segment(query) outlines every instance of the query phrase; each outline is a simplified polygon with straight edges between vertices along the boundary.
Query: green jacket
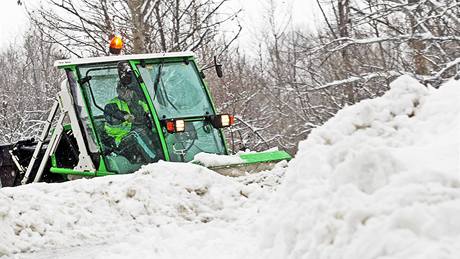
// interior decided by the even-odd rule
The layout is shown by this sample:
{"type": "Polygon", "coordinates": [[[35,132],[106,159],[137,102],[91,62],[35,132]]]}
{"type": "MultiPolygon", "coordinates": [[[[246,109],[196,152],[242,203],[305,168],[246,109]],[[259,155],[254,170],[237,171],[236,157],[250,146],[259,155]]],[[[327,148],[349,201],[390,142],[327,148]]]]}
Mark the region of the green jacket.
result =
{"type": "MultiPolygon", "coordinates": [[[[132,129],[133,123],[125,119],[125,115],[133,114],[127,102],[116,97],[109,101],[105,107],[105,114],[106,120],[104,128],[108,136],[113,137],[117,147],[122,140],[132,129]]],[[[150,113],[147,105],[144,101],[138,100],[138,104],[142,109],[144,113],[150,113]]]]}

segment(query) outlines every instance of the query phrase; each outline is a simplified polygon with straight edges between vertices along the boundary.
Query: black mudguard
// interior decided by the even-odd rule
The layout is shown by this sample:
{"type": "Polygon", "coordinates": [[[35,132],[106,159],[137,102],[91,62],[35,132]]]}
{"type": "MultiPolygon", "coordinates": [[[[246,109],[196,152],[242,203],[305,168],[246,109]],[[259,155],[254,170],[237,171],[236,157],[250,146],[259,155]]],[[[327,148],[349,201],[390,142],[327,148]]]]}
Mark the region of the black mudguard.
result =
{"type": "MultiPolygon", "coordinates": [[[[34,139],[26,139],[13,144],[0,145],[0,179],[1,187],[13,187],[21,184],[25,172],[21,172],[14,162],[12,155],[16,158],[19,164],[26,169],[31,159],[36,147],[37,143],[34,139]]],[[[71,131],[67,131],[64,135],[59,144],[56,151],[56,158],[58,167],[72,168],[77,165],[79,152],[76,147],[76,142],[71,131]]],[[[67,178],[62,176],[62,175],[50,173],[49,169],[51,165],[49,160],[45,169],[41,181],[46,182],[61,182],[66,180],[67,178]]],[[[28,184],[34,180],[36,172],[44,155],[48,141],[45,141],[41,151],[39,153],[33,169],[28,179],[28,184]]]]}
{"type": "MultiPolygon", "coordinates": [[[[15,156],[18,162],[23,168],[27,168],[30,161],[34,152],[37,142],[33,139],[26,139],[13,144],[0,145],[0,178],[2,187],[11,187],[15,186],[20,185],[25,172],[21,172],[17,166],[14,162],[12,156],[15,156]]],[[[29,182],[33,180],[35,176],[35,170],[33,172],[29,178],[29,182]]],[[[42,152],[40,152],[37,160],[39,161],[43,155],[44,151],[43,149],[42,152]]],[[[37,168],[39,163],[37,163],[34,169],[38,169],[37,168]]]]}
{"type": "Polygon", "coordinates": [[[0,181],[1,187],[6,187],[15,186],[15,182],[18,175],[19,171],[16,167],[9,152],[11,150],[12,150],[14,145],[0,145],[0,181]]]}
{"type": "Polygon", "coordinates": [[[19,185],[21,180],[24,175],[20,171],[16,164],[14,163],[12,155],[15,156],[19,164],[26,168],[31,158],[34,151],[36,145],[36,141],[32,138],[32,139],[23,140],[13,144],[0,145],[0,178],[2,187],[10,187],[19,185]]]}

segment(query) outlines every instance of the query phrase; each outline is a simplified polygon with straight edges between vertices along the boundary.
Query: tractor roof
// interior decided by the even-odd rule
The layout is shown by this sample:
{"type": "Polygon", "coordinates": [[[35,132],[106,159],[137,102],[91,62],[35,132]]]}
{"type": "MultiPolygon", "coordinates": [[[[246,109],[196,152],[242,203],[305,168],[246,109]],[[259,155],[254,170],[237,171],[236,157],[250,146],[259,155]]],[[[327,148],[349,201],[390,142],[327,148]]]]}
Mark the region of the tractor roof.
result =
{"type": "Polygon", "coordinates": [[[161,58],[184,57],[193,57],[195,53],[191,52],[171,52],[169,53],[160,53],[144,54],[124,55],[104,56],[100,57],[80,58],[69,59],[63,60],[59,60],[55,61],[54,66],[58,67],[70,65],[88,64],[103,63],[120,61],[129,60],[135,60],[152,59],[161,58]]]}

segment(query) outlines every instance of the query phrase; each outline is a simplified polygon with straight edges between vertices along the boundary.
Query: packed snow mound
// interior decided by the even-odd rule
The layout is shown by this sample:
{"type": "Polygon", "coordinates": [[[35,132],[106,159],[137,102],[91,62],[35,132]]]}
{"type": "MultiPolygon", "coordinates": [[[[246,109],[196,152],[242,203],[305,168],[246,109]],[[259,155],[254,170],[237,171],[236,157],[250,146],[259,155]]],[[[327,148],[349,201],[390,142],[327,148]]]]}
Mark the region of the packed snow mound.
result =
{"type": "Polygon", "coordinates": [[[238,216],[235,212],[246,204],[249,196],[256,193],[257,187],[244,184],[217,174],[203,167],[191,164],[161,162],[146,166],[133,175],[112,176],[92,179],[82,179],[60,184],[35,184],[13,188],[0,188],[0,255],[66,247],[102,243],[115,240],[121,235],[125,237],[143,231],[144,227],[159,228],[166,225],[196,224],[216,221],[229,222],[235,220],[238,216]]]}
{"type": "Polygon", "coordinates": [[[266,210],[263,214],[267,216],[259,222],[261,258],[341,258],[345,259],[390,258],[460,258],[460,81],[452,81],[436,89],[428,88],[408,76],[402,76],[393,82],[389,91],[380,98],[366,100],[342,110],[321,127],[312,131],[307,140],[299,143],[299,152],[287,169],[285,178],[274,199],[268,203],[266,210]]]}
{"type": "MultiPolygon", "coordinates": [[[[272,171],[238,178],[224,177],[197,165],[162,162],[144,167],[136,174],[75,181],[62,184],[36,184],[14,188],[0,189],[0,256],[25,251],[44,251],[31,254],[20,254],[21,258],[289,258],[333,259],[408,258],[414,259],[460,258],[460,104],[460,81],[452,81],[437,89],[427,88],[408,76],[403,76],[392,83],[391,88],[384,96],[371,100],[366,100],[342,110],[324,125],[312,131],[308,139],[299,144],[299,152],[286,169],[282,163],[272,171]]],[[[220,158],[201,157],[211,164],[220,158]]]]}
{"type": "Polygon", "coordinates": [[[212,154],[201,152],[203,153],[199,153],[194,156],[194,161],[192,162],[202,165],[206,167],[214,167],[228,165],[237,164],[241,164],[245,162],[238,156],[240,155],[224,155],[212,154]]]}

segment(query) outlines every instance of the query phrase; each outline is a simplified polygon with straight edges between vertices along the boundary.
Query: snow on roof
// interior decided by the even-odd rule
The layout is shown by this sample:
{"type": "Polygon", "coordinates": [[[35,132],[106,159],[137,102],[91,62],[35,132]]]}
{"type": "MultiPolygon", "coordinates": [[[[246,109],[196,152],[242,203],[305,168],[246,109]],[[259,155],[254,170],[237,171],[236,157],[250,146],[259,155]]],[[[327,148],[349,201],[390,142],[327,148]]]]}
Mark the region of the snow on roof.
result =
{"type": "Polygon", "coordinates": [[[33,184],[16,188],[0,188],[0,255],[43,250],[39,253],[21,254],[21,258],[278,258],[340,258],[344,259],[401,258],[449,258],[456,259],[460,257],[460,162],[460,104],[460,81],[452,81],[436,89],[428,88],[407,76],[402,76],[391,84],[391,88],[384,96],[346,107],[324,125],[313,130],[307,139],[299,144],[299,152],[286,169],[277,168],[271,172],[240,178],[225,177],[193,164],[162,162],[146,166],[134,174],[81,180],[60,184],[33,184]],[[64,249],[69,246],[78,246],[71,249],[64,249]]]}
{"type": "Polygon", "coordinates": [[[154,59],[158,58],[181,57],[193,57],[195,53],[191,52],[170,52],[168,53],[157,53],[145,54],[123,55],[104,56],[100,57],[80,58],[61,60],[55,61],[54,66],[57,67],[68,65],[89,64],[100,63],[113,62],[127,60],[131,60],[154,59]]]}

